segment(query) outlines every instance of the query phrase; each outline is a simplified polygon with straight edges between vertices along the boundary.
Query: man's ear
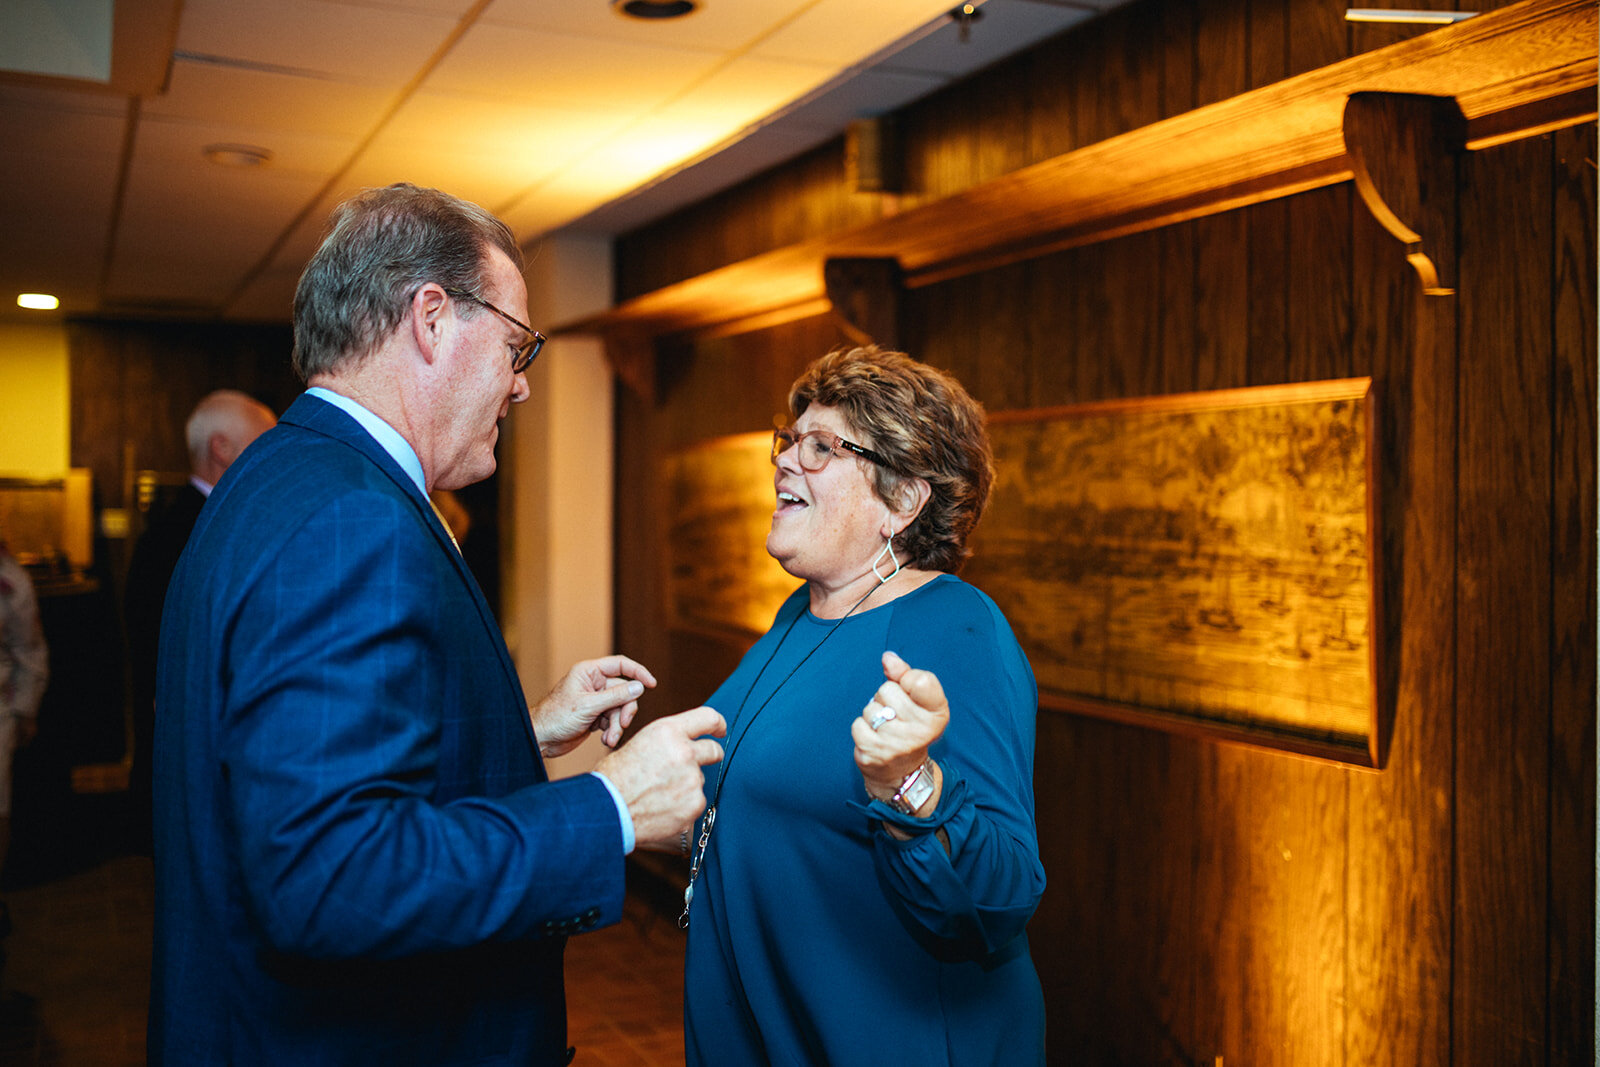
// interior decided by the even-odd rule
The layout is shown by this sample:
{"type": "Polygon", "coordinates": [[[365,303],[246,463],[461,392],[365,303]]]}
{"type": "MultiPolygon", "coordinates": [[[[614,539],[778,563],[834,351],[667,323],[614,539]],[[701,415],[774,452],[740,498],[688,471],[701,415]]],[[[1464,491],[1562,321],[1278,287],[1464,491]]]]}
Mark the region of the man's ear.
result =
{"type": "Polygon", "coordinates": [[[236,447],[232,439],[226,434],[219,432],[214,432],[208,439],[207,446],[209,458],[218,471],[226,470],[241,450],[236,447]]]}
{"type": "Polygon", "coordinates": [[[449,296],[438,284],[430,282],[419,288],[412,298],[408,310],[413,340],[427,362],[432,363],[436,357],[445,329],[445,311],[449,296]]]}

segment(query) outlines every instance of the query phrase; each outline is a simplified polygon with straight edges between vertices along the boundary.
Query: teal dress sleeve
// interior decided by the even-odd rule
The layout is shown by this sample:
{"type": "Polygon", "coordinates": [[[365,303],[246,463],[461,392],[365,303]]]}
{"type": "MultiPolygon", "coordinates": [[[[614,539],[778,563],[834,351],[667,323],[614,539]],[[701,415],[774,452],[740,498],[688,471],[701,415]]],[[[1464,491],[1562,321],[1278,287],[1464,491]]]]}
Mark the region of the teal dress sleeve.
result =
{"type": "Polygon", "coordinates": [[[898,613],[889,629],[888,646],[913,666],[932,670],[941,680],[952,711],[948,728],[930,750],[944,777],[937,809],[922,819],[906,815],[877,800],[852,805],[872,822],[875,872],[893,905],[927,949],[942,958],[983,959],[1020,936],[1043,894],[1046,879],[1037,849],[1032,772],[1038,692],[1032,671],[999,610],[986,595],[966,583],[948,582],[929,590],[914,612],[898,613]],[[913,836],[901,842],[886,831],[885,822],[913,836]],[[950,845],[948,851],[936,830],[942,830],[950,845]]]}

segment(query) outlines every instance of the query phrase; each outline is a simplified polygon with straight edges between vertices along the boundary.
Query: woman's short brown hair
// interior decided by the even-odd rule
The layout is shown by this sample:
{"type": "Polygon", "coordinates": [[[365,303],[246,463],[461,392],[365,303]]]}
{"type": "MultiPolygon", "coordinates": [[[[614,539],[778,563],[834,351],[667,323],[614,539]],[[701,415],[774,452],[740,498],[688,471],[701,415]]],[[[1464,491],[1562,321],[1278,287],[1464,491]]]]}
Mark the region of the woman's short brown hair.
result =
{"type": "Polygon", "coordinates": [[[971,553],[965,544],[986,505],[994,473],[984,410],[952,376],[899,352],[870,347],[835,350],[813,362],[791,387],[788,406],[796,419],[813,403],[839,409],[852,429],[866,438],[859,442],[881,454],[891,466],[873,464],[875,492],[887,503],[896,507],[907,479],[923,478],[932,492],[920,514],[896,537],[896,547],[906,565],[954,573],[971,553]]]}

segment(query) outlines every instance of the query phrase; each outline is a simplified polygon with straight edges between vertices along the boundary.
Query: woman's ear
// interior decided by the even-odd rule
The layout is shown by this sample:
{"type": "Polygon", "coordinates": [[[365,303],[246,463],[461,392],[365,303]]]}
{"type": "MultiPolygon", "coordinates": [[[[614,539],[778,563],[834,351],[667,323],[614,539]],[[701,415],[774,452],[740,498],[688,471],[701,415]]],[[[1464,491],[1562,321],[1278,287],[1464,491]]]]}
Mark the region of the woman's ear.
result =
{"type": "Polygon", "coordinates": [[[891,536],[898,535],[916,519],[931,497],[931,487],[925,479],[918,477],[903,480],[895,493],[889,520],[893,527],[891,536]]]}

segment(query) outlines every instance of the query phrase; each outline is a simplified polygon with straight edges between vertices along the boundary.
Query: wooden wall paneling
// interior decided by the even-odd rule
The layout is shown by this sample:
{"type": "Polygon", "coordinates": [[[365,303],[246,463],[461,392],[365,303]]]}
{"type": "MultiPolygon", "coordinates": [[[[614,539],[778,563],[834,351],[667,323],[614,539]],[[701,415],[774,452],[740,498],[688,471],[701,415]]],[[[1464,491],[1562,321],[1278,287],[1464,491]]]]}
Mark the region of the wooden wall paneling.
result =
{"type": "Polygon", "coordinates": [[[971,135],[974,141],[974,181],[982,181],[1002,176],[1034,162],[1030,155],[1031,122],[1028,89],[1030,70],[1025,63],[1001,63],[984,71],[969,85],[969,96],[979,104],[971,135]]]}
{"type": "Polygon", "coordinates": [[[1162,379],[1161,284],[1163,242],[1158,231],[1150,231],[1099,245],[1101,263],[1092,291],[1099,299],[1094,311],[1093,340],[1080,364],[1083,399],[1093,399],[1148,396],[1160,392],[1162,379]]]}
{"type": "Polygon", "coordinates": [[[969,391],[990,411],[1024,408],[1029,405],[1034,341],[1029,305],[1031,264],[1023,263],[984,272],[966,281],[976,295],[975,306],[981,327],[971,341],[972,377],[962,379],[969,391]]]}
{"type": "Polygon", "coordinates": [[[81,324],[68,324],[70,462],[72,466],[89,468],[93,472],[95,507],[122,507],[121,448],[125,364],[114,336],[81,324]]]}
{"type": "Polygon", "coordinates": [[[1197,254],[1198,236],[1196,223],[1190,222],[1158,230],[1158,250],[1159,350],[1160,380],[1157,393],[1174,393],[1196,391],[1198,376],[1197,364],[1201,356],[1201,331],[1199,320],[1202,313],[1198,303],[1197,254]]]}
{"type": "Polygon", "coordinates": [[[974,184],[977,174],[977,154],[973,135],[974,121],[982,112],[984,104],[963,84],[940,90],[900,115],[904,161],[905,191],[900,200],[901,205],[907,207],[938,199],[963,190],[974,184]]]}
{"type": "Polygon", "coordinates": [[[1197,742],[1135,728],[1046,712],[1039,719],[1039,754],[1036,759],[1037,809],[1048,886],[1029,931],[1047,1005],[1047,1059],[1052,1064],[1190,1064],[1193,1059],[1189,967],[1196,935],[1187,908],[1194,876],[1193,825],[1197,742]]]}
{"type": "MultiPolygon", "coordinates": [[[[1238,210],[1200,218],[1191,223],[1195,244],[1194,302],[1196,310],[1191,379],[1191,389],[1233,388],[1248,385],[1249,319],[1253,290],[1251,269],[1250,212],[1238,210]]],[[[1249,90],[1253,84],[1251,61],[1259,47],[1254,45],[1248,0],[1220,0],[1195,6],[1195,62],[1194,105],[1198,107],[1224,100],[1249,90]]]]}
{"type": "Polygon", "coordinates": [[[1095,1062],[1092,1051],[1102,1051],[1096,989],[1099,973],[1094,966],[1090,926],[1083,918],[1099,900],[1101,859],[1086,852],[1084,838],[1102,800],[1093,793],[1093,782],[1080,781],[1078,768],[1093,765],[1080,738],[1090,724],[1072,717],[1045,713],[1037,721],[1035,771],[1035,809],[1041,859],[1048,878],[1044,894],[1028,928],[1032,954],[1041,984],[1046,1010],[1046,1050],[1048,1063],[1064,1065],[1095,1062]]]}
{"type": "Polygon", "coordinates": [[[765,336],[767,348],[746,352],[736,373],[748,380],[750,389],[759,391],[759,399],[754,403],[741,406],[750,423],[745,429],[768,429],[773,416],[787,413],[787,397],[793,383],[811,362],[836,348],[854,344],[828,315],[786,324],[752,337],[765,336]]]}
{"type": "Polygon", "coordinates": [[[891,257],[857,258],[829,258],[823,265],[824,285],[834,319],[845,334],[858,344],[877,344],[882,347],[897,348],[901,346],[901,307],[903,300],[902,278],[898,260],[891,257]]]}
{"type": "Polygon", "coordinates": [[[1249,282],[1247,373],[1249,385],[1277,384],[1288,381],[1288,305],[1290,293],[1290,211],[1286,199],[1253,206],[1247,210],[1249,282]]]}
{"type": "Polygon", "coordinates": [[[1160,118],[1167,118],[1191,110],[1197,106],[1197,66],[1198,62],[1197,27],[1199,20],[1196,4],[1146,4],[1147,18],[1158,21],[1158,28],[1153,36],[1158,59],[1155,72],[1160,82],[1160,118]]]}
{"type": "Polygon", "coordinates": [[[1027,71],[1028,119],[1028,152],[1030,164],[1072,151],[1089,143],[1080,127],[1077,99],[1086,89],[1079,33],[1069,33],[1052,38],[1030,49],[1020,61],[1027,71]]]}
{"type": "MultiPolygon", "coordinates": [[[[1184,223],[1159,230],[1159,254],[1161,321],[1161,379],[1159,393],[1192,391],[1196,388],[1195,359],[1199,333],[1196,267],[1199,237],[1194,223],[1184,223]]],[[[1197,4],[1167,4],[1153,8],[1160,19],[1161,99],[1162,116],[1167,117],[1193,109],[1198,103],[1201,62],[1200,31],[1204,22],[1197,4]]],[[[1243,66],[1237,62],[1232,66],[1236,74],[1243,66]]],[[[1242,41],[1242,35],[1234,32],[1233,39],[1242,41]]]]}
{"type": "Polygon", "coordinates": [[[1244,387],[1249,383],[1249,356],[1252,333],[1250,314],[1253,305],[1251,284],[1254,277],[1250,255],[1251,211],[1233,211],[1196,220],[1190,224],[1195,235],[1194,299],[1196,314],[1192,348],[1192,389],[1200,390],[1244,387]]]}
{"type": "Polygon", "coordinates": [[[1249,88],[1259,88],[1286,79],[1290,73],[1289,58],[1290,8],[1291,0],[1246,0],[1247,6],[1248,62],[1249,88]]]}
{"type": "Polygon", "coordinates": [[[960,351],[973,343],[972,314],[968,306],[968,279],[961,279],[907,292],[903,322],[903,335],[906,351],[916,359],[960,375],[957,366],[963,362],[960,351]]]}
{"type": "Polygon", "coordinates": [[[1454,1052],[1459,1065],[1541,1062],[1546,1056],[1548,956],[1551,612],[1550,582],[1551,156],[1548,136],[1469,155],[1464,162],[1460,214],[1460,346],[1457,667],[1456,869],[1453,995],[1454,1052]]]}
{"type": "Polygon", "coordinates": [[[1288,0],[1288,75],[1292,76],[1332,64],[1350,55],[1350,24],[1343,18],[1349,5],[1342,0],[1288,0]]]}
{"type": "Polygon", "coordinates": [[[1591,125],[1554,134],[1554,333],[1552,446],[1554,493],[1552,523],[1552,654],[1550,930],[1550,1063],[1594,1062],[1594,883],[1596,707],[1596,333],[1596,129],[1591,125]]]}
{"type": "Polygon", "coordinates": [[[1229,745],[1215,745],[1200,762],[1198,795],[1204,808],[1196,881],[1197,930],[1196,1063],[1221,1055],[1225,1062],[1267,1065],[1334,1064],[1342,1063],[1345,1019],[1344,948],[1346,818],[1343,776],[1352,772],[1275,753],[1229,745]]]}
{"type": "MultiPolygon", "coordinates": [[[[1214,0],[1193,5],[1194,21],[1194,60],[1193,107],[1200,107],[1220,102],[1236,96],[1261,83],[1253,81],[1251,61],[1253,53],[1248,0],[1214,0]]],[[[1168,86],[1169,97],[1177,90],[1177,86],[1168,86]]]]}
{"type": "Polygon", "coordinates": [[[1029,314],[1032,331],[1032,364],[1030,368],[1030,406],[1040,407],[1068,403],[1079,398],[1076,386],[1080,346],[1078,302],[1076,298],[1088,253],[1087,249],[1075,249],[1032,261],[1029,273],[1029,314]]]}
{"type": "MultiPolygon", "coordinates": [[[[1350,775],[1349,888],[1347,963],[1349,1005],[1344,1062],[1377,1067],[1443,1067],[1450,1062],[1450,994],[1452,855],[1455,612],[1456,298],[1425,297],[1414,272],[1399,256],[1400,244],[1365,212],[1355,210],[1352,237],[1352,350],[1374,378],[1378,449],[1373,470],[1379,495],[1383,662],[1378,699],[1392,710],[1393,724],[1387,764],[1383,772],[1350,775]]],[[[1432,209],[1451,220],[1440,254],[1455,271],[1454,176],[1431,187],[1441,201],[1432,209]]]]}
{"type": "MultiPolygon", "coordinates": [[[[1287,276],[1293,290],[1304,286],[1305,292],[1292,292],[1289,302],[1291,347],[1285,381],[1312,380],[1352,376],[1348,353],[1350,206],[1347,184],[1287,198],[1286,205],[1291,238],[1287,276]]],[[[1313,70],[1346,58],[1348,50],[1344,0],[1291,0],[1288,9],[1288,76],[1313,70]]]]}
{"type": "Polygon", "coordinates": [[[683,710],[690,705],[676,706],[664,690],[676,673],[669,655],[668,637],[665,627],[665,576],[660,565],[662,549],[659,543],[662,509],[668,504],[662,497],[656,463],[660,452],[659,416],[650,400],[617,382],[612,389],[615,424],[627,430],[615,434],[613,481],[613,638],[616,650],[641,662],[656,673],[661,687],[642,696],[633,730],[658,717],[683,710]]]}
{"type": "Polygon", "coordinates": [[[1165,61],[1160,46],[1165,36],[1160,27],[1163,8],[1170,7],[1159,0],[1138,0],[1110,11],[1099,18],[1103,24],[1100,41],[1101,73],[1095,98],[1098,104],[1097,141],[1156,122],[1166,116],[1162,97],[1165,61]]]}
{"type": "Polygon", "coordinates": [[[1350,255],[1352,215],[1351,185],[1345,184],[1289,198],[1287,202],[1291,239],[1289,254],[1290,298],[1288,303],[1290,344],[1286,381],[1307,381],[1349,377],[1366,372],[1357,368],[1351,348],[1350,323],[1351,284],[1350,255]]]}
{"type": "Polygon", "coordinates": [[[1071,331],[1074,347],[1073,376],[1069,384],[1070,394],[1050,401],[1063,404],[1099,399],[1107,396],[1104,383],[1116,372],[1107,368],[1108,360],[1122,360],[1128,350],[1120,345],[1108,300],[1106,270],[1107,244],[1097,244],[1073,250],[1074,270],[1065,291],[1067,313],[1071,316],[1065,327],[1071,331]]]}

